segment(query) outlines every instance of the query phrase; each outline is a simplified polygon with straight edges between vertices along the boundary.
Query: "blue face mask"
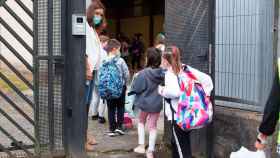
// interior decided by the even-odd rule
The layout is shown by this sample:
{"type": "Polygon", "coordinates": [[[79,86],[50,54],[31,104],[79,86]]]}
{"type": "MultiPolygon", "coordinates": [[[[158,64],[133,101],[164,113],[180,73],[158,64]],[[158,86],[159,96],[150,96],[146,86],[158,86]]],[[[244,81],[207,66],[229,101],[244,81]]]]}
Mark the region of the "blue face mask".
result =
{"type": "Polygon", "coordinates": [[[101,24],[102,18],[99,16],[94,16],[93,19],[94,25],[99,26],[101,24]]]}

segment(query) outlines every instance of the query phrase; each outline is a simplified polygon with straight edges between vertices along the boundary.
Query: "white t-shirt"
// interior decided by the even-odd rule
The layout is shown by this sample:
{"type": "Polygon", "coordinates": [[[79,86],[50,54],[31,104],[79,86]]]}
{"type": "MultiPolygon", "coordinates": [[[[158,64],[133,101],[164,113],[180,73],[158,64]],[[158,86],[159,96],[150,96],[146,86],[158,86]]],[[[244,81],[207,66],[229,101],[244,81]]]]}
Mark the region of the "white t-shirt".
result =
{"type": "Polygon", "coordinates": [[[92,71],[94,70],[98,70],[100,66],[102,58],[101,60],[101,58],[103,51],[103,49],[100,40],[96,31],[91,27],[90,27],[88,23],[86,25],[86,53],[89,59],[90,70],[92,71]]]}

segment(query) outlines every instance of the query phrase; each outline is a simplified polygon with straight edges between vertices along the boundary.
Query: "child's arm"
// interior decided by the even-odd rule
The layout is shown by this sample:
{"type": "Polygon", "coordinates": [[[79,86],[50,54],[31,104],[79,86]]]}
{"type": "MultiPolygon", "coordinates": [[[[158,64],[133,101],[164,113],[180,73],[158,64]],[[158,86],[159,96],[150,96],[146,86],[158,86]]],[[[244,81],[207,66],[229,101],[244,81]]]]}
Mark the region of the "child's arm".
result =
{"type": "Polygon", "coordinates": [[[94,71],[90,68],[93,66],[91,66],[88,58],[87,55],[85,59],[86,67],[86,79],[88,80],[92,80],[93,79],[93,75],[92,71],[94,71]]]}
{"type": "Polygon", "coordinates": [[[172,99],[181,97],[180,96],[180,92],[181,94],[180,88],[178,83],[178,79],[176,77],[172,76],[169,74],[170,75],[165,75],[165,86],[159,86],[158,90],[160,95],[164,97],[165,98],[172,99]]]}
{"type": "Polygon", "coordinates": [[[200,72],[200,71],[189,66],[188,65],[189,70],[196,76],[197,80],[201,83],[204,90],[207,96],[210,96],[213,89],[214,88],[212,80],[210,76],[202,72],[200,72]]]}
{"type": "Polygon", "coordinates": [[[128,67],[125,61],[123,59],[122,62],[122,68],[124,76],[125,81],[126,85],[129,81],[129,77],[130,75],[128,67]]]}
{"type": "Polygon", "coordinates": [[[140,74],[136,76],[134,80],[131,87],[131,93],[136,94],[141,94],[146,88],[146,84],[145,79],[143,75],[140,74]]]}

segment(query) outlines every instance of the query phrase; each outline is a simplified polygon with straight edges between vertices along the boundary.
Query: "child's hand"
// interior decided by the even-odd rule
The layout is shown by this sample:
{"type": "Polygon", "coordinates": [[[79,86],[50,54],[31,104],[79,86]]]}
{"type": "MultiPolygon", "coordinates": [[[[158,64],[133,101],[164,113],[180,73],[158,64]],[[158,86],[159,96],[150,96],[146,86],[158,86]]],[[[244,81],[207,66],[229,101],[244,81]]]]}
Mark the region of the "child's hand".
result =
{"type": "Polygon", "coordinates": [[[266,145],[259,143],[261,142],[256,141],[255,144],[255,148],[258,150],[264,150],[265,146],[266,145]]]}
{"type": "Polygon", "coordinates": [[[161,96],[163,93],[164,87],[160,85],[159,84],[158,90],[158,92],[161,96]]]}
{"type": "Polygon", "coordinates": [[[93,79],[93,75],[92,71],[90,67],[91,67],[89,61],[87,60],[89,60],[87,56],[86,61],[86,80],[92,80],[93,79]]]}
{"type": "Polygon", "coordinates": [[[255,146],[257,150],[262,150],[266,147],[267,141],[267,136],[261,133],[258,135],[257,141],[255,142],[255,146]]]}

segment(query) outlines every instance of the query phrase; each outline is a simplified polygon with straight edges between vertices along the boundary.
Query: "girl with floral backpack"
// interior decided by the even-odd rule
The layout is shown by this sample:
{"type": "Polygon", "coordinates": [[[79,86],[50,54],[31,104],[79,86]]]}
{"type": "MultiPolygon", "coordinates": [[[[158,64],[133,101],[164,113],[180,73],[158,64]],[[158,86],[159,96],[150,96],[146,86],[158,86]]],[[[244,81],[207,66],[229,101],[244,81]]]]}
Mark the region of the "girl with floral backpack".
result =
{"type": "Polygon", "coordinates": [[[211,92],[213,88],[213,84],[211,79],[208,75],[197,70],[191,67],[186,65],[182,66],[180,57],[180,53],[179,49],[175,46],[170,46],[172,47],[167,47],[162,56],[162,66],[167,69],[165,76],[165,82],[164,86],[158,86],[159,94],[168,100],[165,105],[165,114],[168,119],[172,125],[172,137],[171,141],[172,147],[172,152],[173,158],[192,158],[190,136],[190,131],[193,129],[204,127],[207,123],[211,121],[212,116],[211,112],[212,105],[209,100],[211,92]],[[187,78],[192,84],[182,84],[187,82],[183,80],[187,78]],[[196,91],[195,91],[189,87],[191,86],[196,87],[196,91]],[[196,94],[195,97],[191,96],[192,93],[196,94]],[[201,92],[199,97],[196,92],[201,92]],[[192,111],[189,109],[195,109],[192,111]],[[196,118],[196,115],[200,117],[196,118]],[[194,103],[194,105],[190,104],[194,103]]]}

